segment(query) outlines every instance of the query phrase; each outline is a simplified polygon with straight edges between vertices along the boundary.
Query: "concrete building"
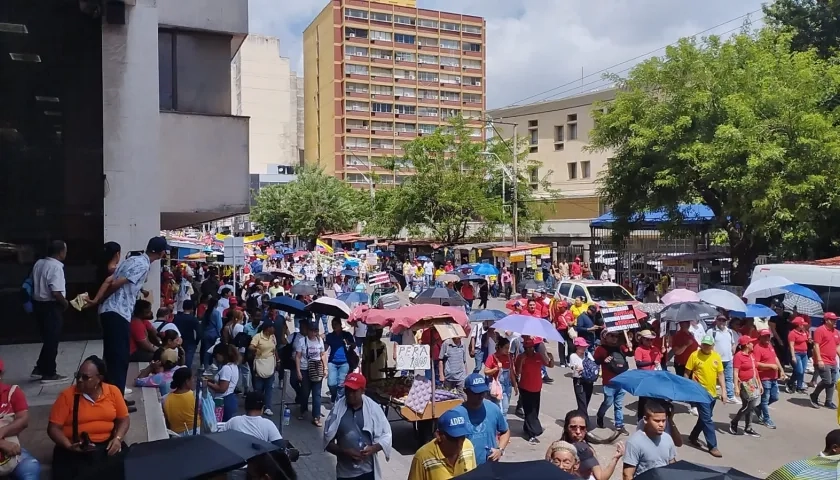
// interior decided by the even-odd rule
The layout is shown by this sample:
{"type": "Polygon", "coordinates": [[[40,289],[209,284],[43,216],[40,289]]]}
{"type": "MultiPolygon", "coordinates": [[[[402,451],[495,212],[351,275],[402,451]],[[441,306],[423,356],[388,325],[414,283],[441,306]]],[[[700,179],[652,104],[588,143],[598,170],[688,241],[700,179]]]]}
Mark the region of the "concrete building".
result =
{"type": "MultiPolygon", "coordinates": [[[[248,32],[248,0],[115,0],[103,1],[7,0],[0,3],[0,141],[0,202],[4,207],[0,216],[0,308],[13,318],[24,315],[18,292],[22,282],[51,239],[64,239],[69,246],[65,267],[68,297],[95,290],[101,280],[96,273],[103,241],[120,242],[123,253],[144,249],[149,238],[159,234],[161,228],[172,229],[248,211],[248,118],[234,114],[231,103],[231,62],[248,32]]],[[[95,310],[67,311],[66,337],[87,337],[99,335],[95,310]]],[[[0,333],[0,341],[37,340],[33,321],[16,320],[0,333]]],[[[146,288],[159,293],[159,269],[155,265],[146,288]]]]}
{"type": "MultiPolygon", "coordinates": [[[[403,144],[417,137],[433,132],[450,118],[460,115],[467,119],[477,141],[484,139],[486,28],[484,20],[479,17],[416,8],[415,0],[370,1],[358,0],[332,0],[304,31],[305,163],[318,165],[328,172],[360,186],[367,185],[370,171],[382,172],[381,182],[393,182],[393,176],[375,166],[387,157],[401,156],[403,144]]],[[[397,183],[412,171],[407,169],[397,176],[397,183]]]]}
{"type": "MultiPolygon", "coordinates": [[[[610,154],[584,151],[588,143],[589,133],[594,127],[593,111],[595,102],[612,100],[615,96],[615,89],[610,89],[561,99],[488,111],[488,116],[497,121],[516,124],[518,136],[529,138],[529,158],[541,163],[541,167],[531,175],[540,179],[547,175],[552,189],[560,189],[561,198],[547,202],[543,211],[546,218],[540,238],[545,239],[550,238],[562,244],[586,244],[590,235],[589,221],[606,212],[604,206],[597,193],[599,174],[605,170],[610,154]]],[[[495,124],[496,128],[504,137],[512,136],[513,125],[495,124]]]]}

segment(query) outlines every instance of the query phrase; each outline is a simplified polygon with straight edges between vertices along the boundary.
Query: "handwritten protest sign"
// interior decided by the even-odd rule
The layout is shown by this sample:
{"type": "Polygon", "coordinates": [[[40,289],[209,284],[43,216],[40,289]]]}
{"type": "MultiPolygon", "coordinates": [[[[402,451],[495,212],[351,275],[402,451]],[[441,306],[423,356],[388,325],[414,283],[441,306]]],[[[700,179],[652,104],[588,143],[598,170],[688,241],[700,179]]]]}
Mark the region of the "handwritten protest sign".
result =
{"type": "Polygon", "coordinates": [[[408,370],[431,369],[430,358],[430,349],[429,345],[398,345],[397,349],[396,370],[408,370]]]}
{"type": "Polygon", "coordinates": [[[609,332],[623,331],[638,328],[640,326],[631,306],[626,305],[621,306],[602,308],[601,312],[603,316],[605,329],[609,332]]]}

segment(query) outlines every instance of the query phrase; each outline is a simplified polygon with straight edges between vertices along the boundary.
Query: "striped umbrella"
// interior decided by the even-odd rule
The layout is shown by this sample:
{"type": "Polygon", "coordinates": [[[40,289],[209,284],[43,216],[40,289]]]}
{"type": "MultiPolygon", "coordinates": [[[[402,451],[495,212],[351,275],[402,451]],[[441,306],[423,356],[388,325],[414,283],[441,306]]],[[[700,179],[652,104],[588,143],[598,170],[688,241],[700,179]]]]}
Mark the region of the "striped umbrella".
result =
{"type": "Polygon", "coordinates": [[[805,314],[814,317],[822,317],[824,312],[822,304],[809,298],[797,294],[787,293],[783,300],[783,304],[786,309],[795,310],[799,313],[805,314]]]}

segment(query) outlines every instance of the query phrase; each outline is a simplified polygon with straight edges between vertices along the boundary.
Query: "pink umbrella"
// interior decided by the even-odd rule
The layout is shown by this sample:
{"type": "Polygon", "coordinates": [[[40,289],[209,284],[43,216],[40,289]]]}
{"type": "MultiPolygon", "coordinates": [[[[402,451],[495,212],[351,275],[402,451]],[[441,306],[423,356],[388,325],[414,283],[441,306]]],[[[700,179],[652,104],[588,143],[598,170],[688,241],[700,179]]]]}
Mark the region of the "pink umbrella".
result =
{"type": "Polygon", "coordinates": [[[685,289],[675,289],[665,295],[661,299],[662,303],[666,305],[670,305],[674,303],[687,302],[699,302],[700,300],[698,293],[685,289]]]}

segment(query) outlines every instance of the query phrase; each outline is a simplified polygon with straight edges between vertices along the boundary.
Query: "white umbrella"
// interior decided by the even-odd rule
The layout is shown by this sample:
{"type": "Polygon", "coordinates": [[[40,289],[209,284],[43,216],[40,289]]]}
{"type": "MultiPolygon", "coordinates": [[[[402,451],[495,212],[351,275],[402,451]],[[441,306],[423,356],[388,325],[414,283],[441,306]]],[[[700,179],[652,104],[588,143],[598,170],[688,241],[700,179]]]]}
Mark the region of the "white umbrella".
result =
{"type": "Polygon", "coordinates": [[[698,293],[700,300],[710,304],[730,311],[741,312],[746,312],[746,304],[736,295],[728,291],[720,289],[707,289],[698,293]]]}
{"type": "Polygon", "coordinates": [[[766,298],[778,295],[786,294],[788,292],[783,287],[791,286],[794,282],[782,276],[768,276],[752,282],[750,284],[744,292],[743,296],[751,300],[758,298],[766,298]]]}
{"type": "Polygon", "coordinates": [[[315,300],[306,306],[305,309],[312,312],[340,318],[350,318],[351,310],[346,303],[336,298],[323,296],[315,300]]]}
{"type": "Polygon", "coordinates": [[[815,317],[822,317],[824,314],[823,305],[811,299],[795,294],[786,294],[783,300],[783,305],[790,310],[795,310],[799,313],[815,317]]]}

